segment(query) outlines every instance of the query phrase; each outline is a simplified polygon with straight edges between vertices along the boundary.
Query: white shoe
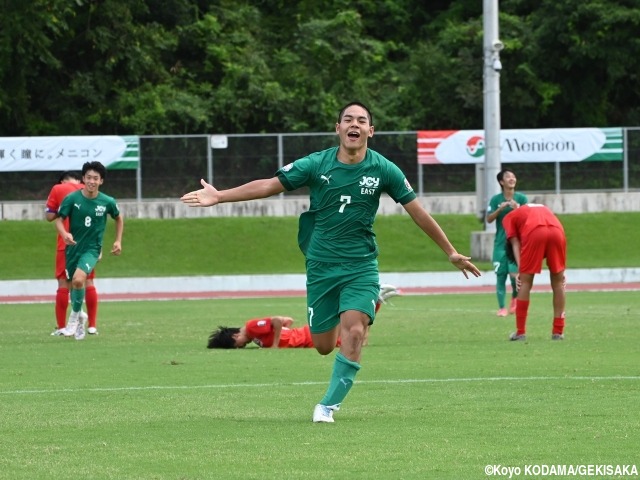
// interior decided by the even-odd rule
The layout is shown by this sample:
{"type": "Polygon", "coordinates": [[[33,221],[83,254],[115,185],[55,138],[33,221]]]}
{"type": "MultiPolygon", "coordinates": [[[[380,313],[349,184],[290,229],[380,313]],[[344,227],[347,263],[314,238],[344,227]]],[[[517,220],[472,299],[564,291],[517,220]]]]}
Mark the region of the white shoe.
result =
{"type": "Polygon", "coordinates": [[[378,299],[379,303],[385,303],[390,298],[401,295],[401,291],[394,286],[389,284],[380,284],[380,290],[378,299]]]}
{"type": "Polygon", "coordinates": [[[314,409],[312,421],[315,423],[334,423],[333,414],[334,411],[338,411],[340,409],[340,405],[326,406],[321,404],[317,404],[314,409]]]}
{"type": "Polygon", "coordinates": [[[60,328],[62,329],[56,329],[49,335],[54,336],[64,336],[65,330],[65,328],[60,328]]]}
{"type": "Polygon", "coordinates": [[[65,337],[74,336],[76,332],[79,322],[80,314],[72,311],[71,313],[63,334],[65,337]]]}
{"type": "Polygon", "coordinates": [[[89,327],[87,331],[88,334],[93,335],[98,335],[98,332],[96,327],[89,327]]]}
{"type": "Polygon", "coordinates": [[[86,330],[87,314],[81,311],[79,316],[80,318],[74,336],[76,340],[82,340],[85,338],[86,330]]]}

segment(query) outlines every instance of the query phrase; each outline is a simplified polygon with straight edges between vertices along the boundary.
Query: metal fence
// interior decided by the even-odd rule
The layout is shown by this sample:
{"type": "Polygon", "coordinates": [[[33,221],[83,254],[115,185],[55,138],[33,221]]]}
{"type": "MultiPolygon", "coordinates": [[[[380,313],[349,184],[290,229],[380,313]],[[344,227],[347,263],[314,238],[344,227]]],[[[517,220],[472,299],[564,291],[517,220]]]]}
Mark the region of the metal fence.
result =
{"type": "MultiPolygon", "coordinates": [[[[140,136],[140,169],[109,171],[102,190],[120,200],[179,198],[184,193],[199,187],[200,177],[214,182],[217,188],[229,188],[254,179],[272,176],[278,168],[312,152],[338,144],[335,133],[292,134],[227,134],[228,146],[223,149],[211,149],[211,135],[155,136],[140,136]]],[[[518,189],[530,193],[558,193],[612,191],[626,192],[640,190],[640,128],[623,128],[625,143],[625,154],[623,162],[601,161],[570,163],[511,163],[507,165],[518,174],[518,189]]],[[[475,193],[477,169],[474,164],[454,165],[418,165],[416,149],[416,132],[377,132],[368,145],[399,165],[419,195],[433,195],[475,193]]],[[[44,200],[60,172],[0,172],[0,201],[44,200]]]]}

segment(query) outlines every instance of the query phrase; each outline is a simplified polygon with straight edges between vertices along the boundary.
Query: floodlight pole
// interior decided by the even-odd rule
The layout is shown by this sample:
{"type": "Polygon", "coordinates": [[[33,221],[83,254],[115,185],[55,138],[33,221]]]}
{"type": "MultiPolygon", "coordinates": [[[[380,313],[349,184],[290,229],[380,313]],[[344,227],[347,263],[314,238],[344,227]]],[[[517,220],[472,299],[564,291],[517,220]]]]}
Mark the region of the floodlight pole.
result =
{"type": "MultiPolygon", "coordinates": [[[[500,131],[501,127],[500,112],[500,73],[502,66],[499,53],[504,47],[499,39],[498,16],[498,0],[483,0],[483,25],[484,39],[483,43],[484,61],[483,87],[484,97],[485,164],[484,173],[484,199],[483,211],[487,207],[490,199],[502,190],[495,178],[501,169],[500,148],[500,131]]],[[[488,224],[485,217],[485,231],[495,232],[495,223],[488,224]]]]}

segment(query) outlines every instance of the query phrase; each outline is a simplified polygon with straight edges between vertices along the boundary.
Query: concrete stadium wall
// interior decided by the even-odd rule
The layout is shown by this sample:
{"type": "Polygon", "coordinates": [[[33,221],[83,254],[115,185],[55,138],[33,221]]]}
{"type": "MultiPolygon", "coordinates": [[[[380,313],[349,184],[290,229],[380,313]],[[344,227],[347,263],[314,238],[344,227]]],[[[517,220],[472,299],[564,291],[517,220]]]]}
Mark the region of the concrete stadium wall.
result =
{"type": "MultiPolygon", "coordinates": [[[[222,204],[212,208],[192,208],[182,204],[176,199],[156,199],[137,202],[133,200],[120,200],[119,205],[125,218],[145,218],[162,219],[208,217],[251,216],[297,216],[308,209],[309,205],[308,197],[288,196],[284,198],[274,198],[230,204],[222,204]]],[[[623,212],[640,211],[640,192],[603,192],[599,193],[533,194],[528,195],[531,202],[546,204],[557,214],[572,214],[602,212],[623,212]]],[[[477,208],[477,200],[474,194],[467,195],[449,195],[425,196],[421,200],[426,209],[433,214],[476,214],[483,209],[477,208]]],[[[44,218],[44,200],[40,202],[0,202],[0,220],[40,220],[44,218]]],[[[404,210],[387,196],[382,197],[379,211],[379,215],[403,214],[404,210]]]]}

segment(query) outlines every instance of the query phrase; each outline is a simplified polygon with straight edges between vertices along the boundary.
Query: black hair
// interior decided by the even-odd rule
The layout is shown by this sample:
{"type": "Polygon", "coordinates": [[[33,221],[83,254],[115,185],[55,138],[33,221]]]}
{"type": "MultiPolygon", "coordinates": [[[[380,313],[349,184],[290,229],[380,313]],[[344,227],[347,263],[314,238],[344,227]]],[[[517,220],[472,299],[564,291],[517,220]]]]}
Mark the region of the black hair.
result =
{"type": "Polygon", "coordinates": [[[508,168],[504,168],[498,173],[496,177],[499,184],[502,181],[505,173],[509,172],[515,175],[515,172],[512,170],[508,168]]]}
{"type": "Polygon", "coordinates": [[[67,180],[74,179],[81,182],[82,180],[82,176],[79,172],[75,171],[65,171],[60,174],[58,181],[58,183],[63,183],[63,181],[67,180]]]}
{"type": "Polygon", "coordinates": [[[367,113],[370,125],[373,125],[373,118],[372,114],[370,110],[367,106],[362,103],[355,101],[349,103],[342,108],[339,113],[337,123],[340,123],[342,119],[344,113],[346,109],[352,106],[358,106],[364,108],[367,113]]]}
{"type": "Polygon", "coordinates": [[[106,169],[103,164],[98,161],[93,161],[91,162],[87,162],[83,164],[82,171],[82,176],[84,177],[86,173],[90,170],[96,171],[101,177],[104,180],[106,176],[106,169]]]}
{"type": "Polygon", "coordinates": [[[216,348],[225,349],[229,349],[236,348],[235,340],[232,336],[240,332],[240,328],[234,327],[228,327],[220,326],[217,330],[211,333],[208,340],[207,348],[212,349],[216,348]]]}

